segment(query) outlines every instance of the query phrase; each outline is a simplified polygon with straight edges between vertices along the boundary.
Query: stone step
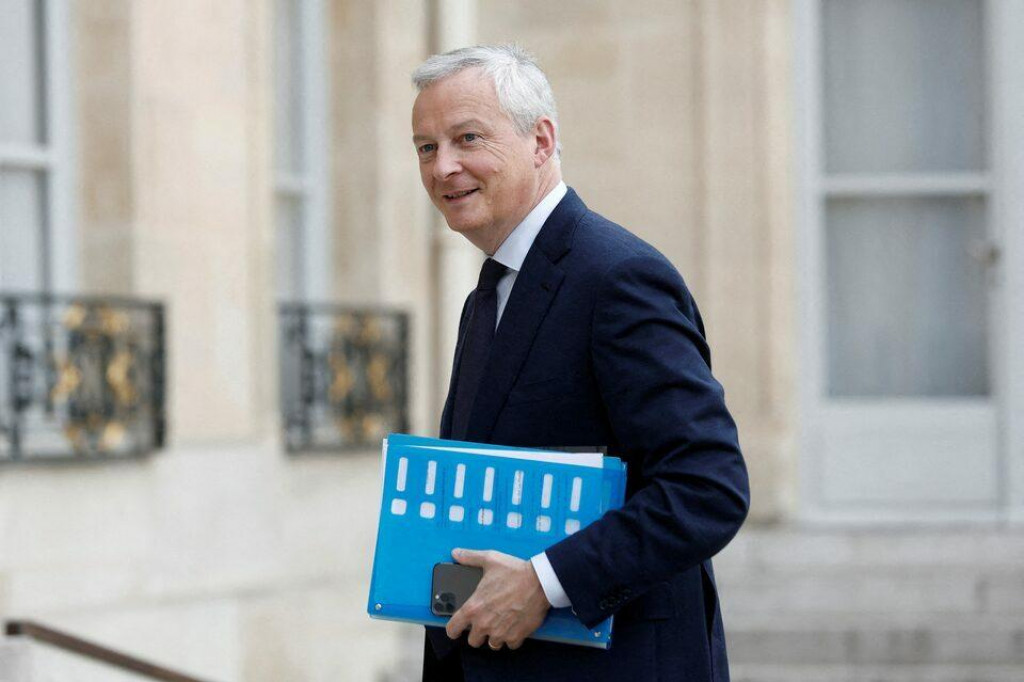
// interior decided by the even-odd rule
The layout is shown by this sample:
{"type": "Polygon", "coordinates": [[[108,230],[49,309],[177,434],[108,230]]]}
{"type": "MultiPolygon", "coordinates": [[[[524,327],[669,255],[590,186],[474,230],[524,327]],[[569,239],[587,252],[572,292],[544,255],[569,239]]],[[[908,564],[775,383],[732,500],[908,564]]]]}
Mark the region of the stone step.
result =
{"type": "Polygon", "coordinates": [[[738,572],[729,566],[716,571],[724,610],[727,616],[753,614],[785,615],[790,614],[949,614],[1007,616],[1024,617],[1024,569],[979,568],[975,569],[945,569],[941,567],[911,571],[888,569],[862,570],[840,568],[815,570],[738,572]]]}
{"type": "Polygon", "coordinates": [[[1024,616],[1024,533],[1008,530],[932,530],[872,532],[771,529],[747,528],[714,560],[727,621],[734,615],[844,614],[908,614],[1024,616]]]}
{"type": "Polygon", "coordinates": [[[873,619],[859,618],[834,619],[810,618],[743,619],[726,620],[727,638],[730,660],[736,663],[774,665],[979,665],[1024,666],[1024,620],[1019,618],[977,617],[911,620],[904,616],[900,618],[873,619]]]}
{"type": "Polygon", "coordinates": [[[1020,666],[979,665],[949,665],[931,666],[927,665],[889,666],[778,666],[738,664],[730,666],[731,682],[1021,682],[1024,678],[1024,669],[1020,666]]]}
{"type": "Polygon", "coordinates": [[[1019,569],[1024,566],[1024,527],[989,527],[874,529],[824,529],[793,526],[767,527],[748,524],[716,559],[716,564],[756,571],[773,570],[784,572],[806,569],[877,569],[892,568],[902,570],[945,568],[964,568],[1019,569]]]}
{"type": "Polygon", "coordinates": [[[735,682],[915,682],[1024,682],[1024,533],[1015,528],[989,528],[869,530],[753,527],[745,530],[715,561],[735,682]]]}

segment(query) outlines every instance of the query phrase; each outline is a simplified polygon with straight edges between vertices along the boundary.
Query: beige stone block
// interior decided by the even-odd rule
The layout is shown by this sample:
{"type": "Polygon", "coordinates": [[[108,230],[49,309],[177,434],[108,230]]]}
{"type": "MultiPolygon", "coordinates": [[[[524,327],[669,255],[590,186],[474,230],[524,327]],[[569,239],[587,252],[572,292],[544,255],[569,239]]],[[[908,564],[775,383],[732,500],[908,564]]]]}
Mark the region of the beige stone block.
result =
{"type": "Polygon", "coordinates": [[[125,671],[95,660],[40,643],[28,643],[31,659],[31,675],[25,678],[12,678],[20,682],[35,682],[40,679],[46,682],[72,680],[76,682],[139,682],[139,677],[136,673],[125,671]]]}
{"type": "Polygon", "coordinates": [[[349,582],[326,585],[312,589],[284,592],[253,600],[246,605],[244,613],[243,641],[247,654],[244,667],[244,679],[253,682],[299,679],[311,682],[342,682],[381,679],[382,675],[392,670],[405,653],[408,632],[412,626],[370,619],[365,610],[367,586],[349,582]]]}
{"type": "Polygon", "coordinates": [[[15,681],[32,681],[32,645],[26,641],[8,639],[0,642],[0,679],[15,681]]]}
{"type": "Polygon", "coordinates": [[[77,466],[42,468],[27,468],[5,471],[0,480],[0,570],[27,571],[49,568],[70,569],[75,566],[122,565],[138,562],[146,557],[152,546],[150,463],[132,462],[109,466],[77,466]]]}
{"type": "MultiPolygon", "coordinates": [[[[785,508],[786,470],[779,462],[784,459],[787,448],[782,427],[779,422],[766,418],[762,412],[752,412],[739,401],[734,400],[734,394],[727,389],[726,400],[738,422],[740,444],[748,471],[751,490],[751,506],[748,523],[769,523],[781,520],[785,508]]],[[[713,354],[713,362],[720,362],[713,354]]]]}
{"type": "MultiPolygon", "coordinates": [[[[144,603],[122,608],[71,612],[48,617],[46,624],[139,658],[208,680],[241,681],[246,679],[241,673],[242,652],[241,647],[239,609],[234,600],[212,598],[207,600],[172,603],[144,603]]],[[[105,677],[73,679],[91,682],[110,679],[105,677]]]]}
{"type": "Polygon", "coordinates": [[[79,288],[82,293],[100,295],[133,295],[132,285],[134,274],[134,264],[132,258],[132,235],[130,222],[116,222],[93,223],[82,228],[80,250],[82,258],[81,284],[79,288]]]}
{"type": "Polygon", "coordinates": [[[267,444],[260,447],[229,447],[177,450],[158,461],[153,499],[154,532],[161,540],[154,547],[145,585],[146,594],[161,598],[259,588],[280,579],[284,571],[280,520],[283,496],[283,460],[275,449],[267,444]]]}
{"type": "Polygon", "coordinates": [[[679,26],[693,21],[696,7],[699,3],[695,0],[640,0],[627,2],[615,2],[613,6],[616,11],[616,15],[614,20],[617,25],[624,25],[656,29],[663,29],[667,26],[679,26]]]}
{"type": "MultiPolygon", "coordinates": [[[[358,658],[358,652],[366,651],[367,661],[345,672],[342,666],[337,666],[334,671],[342,679],[355,681],[365,679],[379,678],[382,673],[391,673],[402,668],[402,662],[419,660],[422,650],[422,628],[416,625],[373,619],[366,614],[365,606],[369,587],[367,583],[348,582],[339,595],[347,608],[361,606],[358,611],[354,609],[346,614],[343,624],[346,644],[343,650],[348,657],[358,658]]],[[[334,678],[324,677],[324,682],[334,678]]]]}
{"type": "Polygon", "coordinates": [[[76,124],[79,198],[80,290],[91,293],[126,294],[131,292],[133,273],[131,241],[131,224],[133,209],[131,163],[131,115],[130,4],[124,0],[98,0],[73,5],[76,124]]]}
{"type": "Polygon", "coordinates": [[[631,169],[625,165],[629,157],[629,105],[622,97],[621,83],[613,78],[586,82],[581,80],[563,81],[556,91],[559,108],[559,133],[563,149],[562,154],[563,175],[569,185],[585,187],[604,178],[616,179],[621,183],[631,169]]]}
{"type": "MultiPolygon", "coordinates": [[[[614,24],[601,19],[582,42],[574,32],[545,33],[544,28],[554,21],[549,12],[530,14],[531,7],[521,6],[516,11],[540,30],[525,32],[524,44],[536,54],[551,79],[560,110],[561,137],[565,152],[562,169],[569,184],[577,188],[589,204],[663,249],[673,261],[686,261],[681,267],[692,272],[692,236],[696,229],[693,211],[696,175],[691,103],[694,77],[691,51],[685,35],[693,28],[678,14],[664,18],[657,29],[646,24],[638,28],[631,12],[619,17],[614,24]]],[[[516,32],[518,25],[503,15],[500,21],[487,14],[497,2],[481,7],[481,41],[498,43],[516,32]]],[[[579,8],[563,7],[560,11],[573,14],[579,8]]]]}
{"type": "Polygon", "coordinates": [[[504,27],[513,35],[528,35],[539,32],[564,32],[568,29],[581,30],[606,27],[617,14],[615,0],[570,0],[554,3],[543,0],[527,0],[512,2],[508,0],[482,0],[476,3],[481,41],[487,43],[498,42],[503,39],[493,37],[494,27],[504,27]]]}
{"type": "Polygon", "coordinates": [[[194,442],[208,439],[243,438],[253,434],[254,425],[256,375],[250,370],[258,339],[253,332],[254,316],[250,301],[248,264],[237,255],[245,252],[244,246],[213,234],[195,238],[182,228],[168,225],[163,234],[140,235],[136,240],[136,247],[147,270],[140,283],[143,295],[156,298],[166,303],[168,394],[170,441],[194,442]]]}
{"type": "Polygon", "coordinates": [[[7,613],[26,618],[40,619],[56,612],[73,610],[102,608],[114,604],[129,603],[140,596],[145,567],[137,563],[117,563],[105,564],[87,563],[84,557],[74,564],[52,568],[42,567],[11,571],[7,581],[7,613]]]}
{"type": "Polygon", "coordinates": [[[242,2],[210,3],[184,2],[169,8],[151,4],[134,6],[132,44],[136,54],[133,85],[135,97],[134,116],[137,228],[134,238],[137,292],[166,299],[170,307],[169,344],[170,404],[172,438],[199,439],[243,438],[252,434],[260,394],[253,371],[260,338],[254,334],[253,271],[255,255],[248,218],[252,176],[249,165],[258,113],[250,115],[247,41],[257,39],[248,32],[249,6],[242,2]]]}
{"type": "Polygon", "coordinates": [[[288,574],[308,579],[339,578],[368,582],[375,542],[380,503],[380,453],[368,453],[327,459],[323,458],[298,459],[288,462],[286,499],[282,515],[282,555],[287,563],[288,574]]]}
{"type": "MultiPolygon", "coordinates": [[[[587,41],[582,42],[563,32],[557,32],[551,36],[540,35],[536,38],[528,38],[523,44],[534,53],[552,85],[557,102],[560,97],[561,89],[572,82],[591,83],[606,81],[616,81],[621,84],[626,56],[623,43],[619,36],[605,27],[597,27],[590,34],[587,41]]],[[[591,100],[590,105],[599,104],[602,100],[591,100]]]]}

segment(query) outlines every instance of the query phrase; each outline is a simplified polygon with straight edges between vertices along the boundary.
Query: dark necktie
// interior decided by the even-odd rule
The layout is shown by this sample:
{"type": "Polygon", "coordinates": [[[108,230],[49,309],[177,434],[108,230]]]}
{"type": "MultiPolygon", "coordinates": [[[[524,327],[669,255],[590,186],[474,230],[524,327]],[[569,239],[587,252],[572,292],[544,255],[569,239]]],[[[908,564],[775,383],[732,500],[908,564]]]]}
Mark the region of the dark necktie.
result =
{"type": "Polygon", "coordinates": [[[465,439],[469,420],[489,353],[495,330],[497,317],[497,298],[496,285],[508,268],[489,257],[482,266],[477,287],[473,295],[472,308],[465,333],[455,390],[452,427],[452,438],[458,440],[465,439]]]}

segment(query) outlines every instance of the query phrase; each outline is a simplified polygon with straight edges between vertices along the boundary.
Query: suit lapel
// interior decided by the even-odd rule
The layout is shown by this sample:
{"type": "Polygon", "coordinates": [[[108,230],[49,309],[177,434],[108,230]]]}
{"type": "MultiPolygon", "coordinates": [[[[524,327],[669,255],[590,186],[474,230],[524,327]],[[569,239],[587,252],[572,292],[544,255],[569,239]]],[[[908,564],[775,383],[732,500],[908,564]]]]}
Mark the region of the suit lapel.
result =
{"type": "Polygon", "coordinates": [[[565,276],[558,263],[571,248],[576,227],[587,208],[571,188],[545,223],[531,248],[517,277],[497,330],[468,426],[467,440],[486,443],[492,432],[498,416],[525,361],[537,332],[547,313],[565,276]]]}

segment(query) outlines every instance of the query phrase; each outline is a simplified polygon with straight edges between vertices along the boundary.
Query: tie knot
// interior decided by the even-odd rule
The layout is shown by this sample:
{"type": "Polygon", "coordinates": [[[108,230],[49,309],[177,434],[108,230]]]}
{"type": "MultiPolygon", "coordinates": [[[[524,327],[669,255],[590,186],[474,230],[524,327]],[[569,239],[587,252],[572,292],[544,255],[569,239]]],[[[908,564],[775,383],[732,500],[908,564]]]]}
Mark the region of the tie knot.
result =
{"type": "Polygon", "coordinates": [[[494,289],[498,282],[508,269],[506,266],[488,257],[483,264],[478,281],[477,290],[487,290],[494,289]]]}

